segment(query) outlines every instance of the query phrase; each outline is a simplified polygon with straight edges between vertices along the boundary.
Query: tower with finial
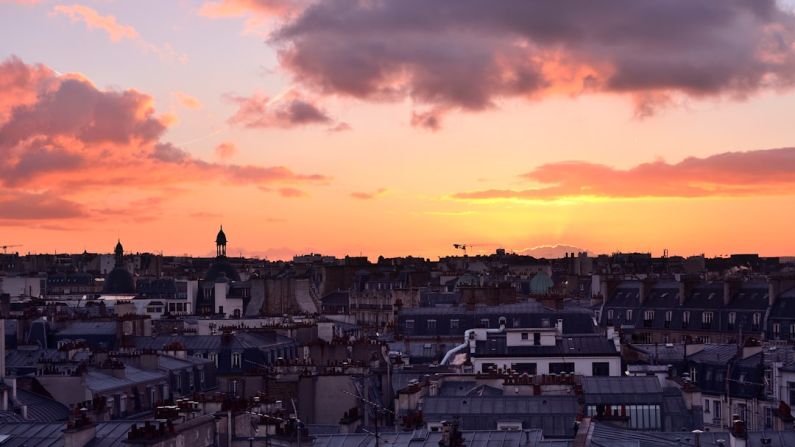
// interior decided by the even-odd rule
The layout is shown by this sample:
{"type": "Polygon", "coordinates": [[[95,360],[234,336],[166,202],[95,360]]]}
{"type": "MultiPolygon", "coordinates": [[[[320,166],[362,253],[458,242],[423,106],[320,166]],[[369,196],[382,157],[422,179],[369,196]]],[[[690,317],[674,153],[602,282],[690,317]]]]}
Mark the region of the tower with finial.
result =
{"type": "Polygon", "coordinates": [[[227,239],[225,234],[223,230],[222,224],[216,238],[217,257],[226,257],[226,251],[227,239]]]}
{"type": "Polygon", "coordinates": [[[120,241],[120,239],[118,239],[114,250],[115,256],[115,266],[121,268],[123,265],[123,247],[120,241]]]}

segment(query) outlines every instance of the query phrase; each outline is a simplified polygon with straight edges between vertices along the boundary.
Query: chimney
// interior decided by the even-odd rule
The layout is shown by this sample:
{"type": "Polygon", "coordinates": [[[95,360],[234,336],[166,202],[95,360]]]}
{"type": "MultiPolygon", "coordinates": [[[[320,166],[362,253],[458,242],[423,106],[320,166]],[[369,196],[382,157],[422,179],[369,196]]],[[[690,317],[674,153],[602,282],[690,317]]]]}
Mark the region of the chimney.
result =
{"type": "Polygon", "coordinates": [[[723,284],[723,302],[724,306],[728,306],[731,302],[732,298],[737,291],[739,284],[739,280],[735,278],[727,278],[723,284]]]}
{"type": "Polygon", "coordinates": [[[558,318],[555,326],[557,330],[557,332],[561,335],[563,334],[563,330],[564,328],[563,324],[563,320],[562,318],[558,318]]]}
{"type": "Polygon", "coordinates": [[[777,297],[781,292],[781,281],[777,278],[770,278],[768,282],[769,288],[768,292],[769,306],[773,306],[777,297]]]}
{"type": "Polygon", "coordinates": [[[685,302],[688,296],[692,293],[693,285],[695,281],[693,278],[689,278],[685,276],[680,278],[679,287],[679,292],[678,296],[679,300],[679,305],[684,305],[685,302]]]}
{"type": "Polygon", "coordinates": [[[653,284],[652,280],[650,278],[646,278],[641,281],[639,288],[639,304],[643,305],[651,291],[653,284]]]}
{"type": "Polygon", "coordinates": [[[737,415],[733,415],[733,421],[731,430],[730,435],[730,447],[747,447],[747,431],[744,423],[737,415]]]}
{"type": "Polygon", "coordinates": [[[69,421],[65,430],[63,431],[64,435],[64,447],[84,447],[93,441],[96,436],[96,426],[88,417],[86,408],[81,408],[78,415],[69,421]]]}
{"type": "Polygon", "coordinates": [[[684,304],[686,295],[687,293],[687,289],[686,285],[684,281],[683,281],[679,283],[679,291],[678,295],[679,303],[680,306],[684,304]]]}

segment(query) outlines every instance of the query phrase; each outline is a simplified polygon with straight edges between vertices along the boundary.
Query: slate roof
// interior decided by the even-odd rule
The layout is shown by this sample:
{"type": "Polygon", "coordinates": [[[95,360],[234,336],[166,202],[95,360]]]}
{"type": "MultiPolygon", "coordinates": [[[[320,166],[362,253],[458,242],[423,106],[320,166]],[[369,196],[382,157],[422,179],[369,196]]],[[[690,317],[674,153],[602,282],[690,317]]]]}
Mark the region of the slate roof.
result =
{"type": "Polygon", "coordinates": [[[57,334],[62,337],[93,335],[116,335],[117,327],[117,323],[114,321],[75,321],[68,326],[58,331],[57,334]]]}
{"type": "Polygon", "coordinates": [[[475,397],[471,396],[457,397],[440,397],[426,397],[422,409],[425,420],[430,421],[450,420],[455,417],[460,419],[462,429],[473,430],[493,430],[497,428],[497,423],[503,421],[521,421],[525,429],[542,429],[544,436],[555,437],[570,437],[574,435],[574,424],[579,408],[576,396],[523,396],[475,397]]]}
{"type": "Polygon", "coordinates": [[[438,396],[450,397],[473,396],[502,396],[503,394],[502,390],[497,388],[486,385],[479,385],[474,381],[451,381],[443,383],[438,392],[438,396]]]}
{"type": "Polygon", "coordinates": [[[633,344],[629,345],[631,348],[646,354],[652,359],[656,359],[656,363],[674,363],[684,361],[685,345],[678,343],[673,344],[633,344]]]}
{"type": "MultiPolygon", "coordinates": [[[[696,445],[695,436],[692,432],[675,432],[639,431],[627,430],[601,423],[596,423],[592,434],[591,447],[679,447],[696,445]]],[[[769,430],[764,432],[748,432],[747,447],[757,447],[762,446],[761,440],[763,436],[770,438],[771,443],[766,445],[774,447],[783,447],[795,445],[795,431],[775,431],[769,430]]],[[[718,446],[718,440],[723,440],[725,446],[729,446],[730,436],[729,432],[712,431],[700,433],[700,446],[718,446]]]]}
{"type": "MultiPolygon", "coordinates": [[[[65,423],[13,422],[0,423],[0,436],[5,435],[10,437],[1,443],[3,447],[20,447],[24,446],[51,447],[63,447],[65,423]]],[[[87,447],[122,447],[128,445],[124,443],[131,425],[135,421],[112,421],[97,424],[95,439],[87,444],[87,447]]]]}
{"type": "Polygon", "coordinates": [[[617,377],[582,377],[582,382],[585,404],[627,404],[663,404],[663,390],[657,378],[652,376],[619,376],[617,377]]]}
{"type": "Polygon", "coordinates": [[[50,422],[67,421],[69,414],[69,409],[62,403],[25,390],[17,389],[17,397],[21,405],[27,405],[28,409],[28,419],[38,422],[50,422]]]}
{"type": "Polygon", "coordinates": [[[725,365],[738,354],[737,346],[733,344],[708,344],[699,352],[688,356],[688,360],[692,362],[719,365],[725,365]]]}
{"type": "Polygon", "coordinates": [[[128,337],[137,348],[159,350],[170,343],[179,342],[189,351],[218,351],[224,348],[239,350],[250,348],[259,348],[294,342],[290,338],[273,333],[238,332],[232,335],[225,345],[221,335],[167,335],[150,337],[142,336],[128,337]]]}
{"type": "MultiPolygon", "coordinates": [[[[542,439],[542,434],[540,430],[511,431],[462,431],[463,443],[462,447],[539,447],[542,439]]],[[[382,444],[394,447],[438,447],[442,436],[441,432],[431,432],[424,430],[416,430],[412,432],[380,433],[382,444]]],[[[341,435],[319,435],[315,437],[313,447],[376,447],[375,437],[366,433],[354,433],[341,435]]]]}
{"type": "Polygon", "coordinates": [[[453,397],[437,396],[435,397],[426,397],[423,406],[423,412],[428,419],[433,415],[461,415],[465,414],[484,415],[513,415],[518,416],[522,414],[573,414],[578,412],[577,398],[573,396],[462,396],[453,397]]]}
{"type": "Polygon", "coordinates": [[[158,371],[142,370],[126,364],[125,369],[125,378],[119,378],[107,373],[96,370],[91,370],[86,373],[85,378],[86,387],[93,392],[101,392],[130,386],[134,384],[152,382],[160,380],[167,380],[166,374],[158,371]]]}
{"type": "Polygon", "coordinates": [[[584,356],[592,356],[619,355],[614,343],[601,334],[564,335],[556,340],[556,346],[507,346],[505,334],[489,334],[488,340],[476,342],[476,350],[475,357],[492,357],[497,356],[511,357],[564,356],[571,355],[584,356]]]}

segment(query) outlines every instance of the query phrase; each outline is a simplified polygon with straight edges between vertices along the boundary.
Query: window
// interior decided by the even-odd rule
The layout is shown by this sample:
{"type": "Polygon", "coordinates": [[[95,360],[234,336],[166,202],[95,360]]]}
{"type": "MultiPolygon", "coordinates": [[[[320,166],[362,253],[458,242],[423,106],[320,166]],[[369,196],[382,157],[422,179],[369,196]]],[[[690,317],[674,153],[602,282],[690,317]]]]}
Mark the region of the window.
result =
{"type": "Polygon", "coordinates": [[[695,366],[691,366],[689,371],[689,375],[691,383],[697,383],[697,369],[695,366]]]}
{"type": "Polygon", "coordinates": [[[435,319],[430,319],[426,321],[427,331],[431,333],[435,333],[437,328],[436,321],[435,319]]]}
{"type": "Polygon", "coordinates": [[[218,365],[218,357],[216,352],[213,352],[209,353],[209,359],[214,362],[214,363],[217,369],[218,365]]]}
{"type": "Polygon", "coordinates": [[[489,328],[490,326],[490,320],[487,318],[482,318],[480,321],[480,326],[483,328],[489,328]]]}
{"type": "Polygon", "coordinates": [[[735,327],[736,321],[736,313],[731,311],[728,315],[728,329],[732,331],[735,327]]]}
{"type": "Polygon", "coordinates": [[[773,427],[773,419],[774,409],[770,407],[765,407],[764,410],[764,416],[765,420],[764,421],[765,429],[772,429],[773,427]]]}
{"type": "Polygon", "coordinates": [[[592,362],[592,376],[610,376],[610,366],[608,362],[592,362]]]}
{"type": "Polygon", "coordinates": [[[682,315],[682,328],[688,328],[690,320],[690,312],[688,311],[684,311],[682,315]]]}
{"type": "Polygon", "coordinates": [[[665,320],[664,327],[667,329],[671,327],[672,317],[672,311],[666,311],[665,314],[665,320]]]}
{"type": "Polygon", "coordinates": [[[497,430],[500,431],[521,431],[522,429],[522,423],[520,422],[497,422],[497,430]]]}
{"type": "Polygon", "coordinates": [[[512,369],[520,373],[525,373],[531,375],[537,374],[537,367],[536,363],[516,363],[512,365],[512,369]]]}
{"type": "Polygon", "coordinates": [[[404,325],[405,333],[410,335],[413,334],[414,330],[414,321],[413,319],[411,320],[405,320],[404,325]]]}
{"type": "Polygon", "coordinates": [[[626,312],[626,320],[627,322],[631,322],[633,318],[633,310],[631,309],[627,309],[626,312]]]}
{"type": "Polygon", "coordinates": [[[607,312],[607,324],[611,326],[612,322],[614,315],[614,311],[611,309],[610,308],[607,312]]]}
{"type": "Polygon", "coordinates": [[[236,353],[232,353],[232,368],[240,368],[241,364],[241,353],[234,352],[236,353]]]}
{"type": "Polygon", "coordinates": [[[720,424],[721,422],[721,410],[722,406],[720,400],[713,400],[713,423],[720,424]]]}
{"type": "Polygon", "coordinates": [[[498,320],[498,326],[501,327],[506,326],[507,328],[507,318],[503,316],[500,316],[498,320]]]}
{"type": "Polygon", "coordinates": [[[710,329],[713,321],[713,312],[704,312],[702,315],[702,329],[710,329]]]}
{"type": "Polygon", "coordinates": [[[742,421],[744,421],[748,422],[747,404],[738,403],[736,409],[736,413],[742,421]]]}
{"type": "Polygon", "coordinates": [[[549,373],[551,374],[574,373],[574,363],[570,362],[564,362],[558,363],[554,362],[549,364],[549,373]]]}
{"type": "Polygon", "coordinates": [[[533,344],[537,346],[541,344],[541,334],[537,332],[536,332],[534,333],[533,334],[533,344]]]}
{"type": "Polygon", "coordinates": [[[644,312],[644,327],[651,327],[654,319],[654,311],[652,310],[647,310],[645,311],[644,312]]]}
{"type": "Polygon", "coordinates": [[[795,382],[787,382],[787,385],[789,397],[789,403],[790,407],[795,406],[795,382]]]}
{"type": "Polygon", "coordinates": [[[200,369],[199,372],[199,378],[200,386],[202,386],[203,387],[205,383],[205,373],[204,369],[200,369]]]}
{"type": "Polygon", "coordinates": [[[710,414],[710,400],[708,399],[704,399],[704,406],[703,406],[705,415],[706,414],[710,414]]]}
{"type": "Polygon", "coordinates": [[[530,333],[525,332],[521,333],[521,340],[529,340],[529,334],[530,333]]]}
{"type": "Polygon", "coordinates": [[[188,371],[188,386],[190,391],[193,391],[194,389],[194,376],[192,371],[188,371]]]}
{"type": "Polygon", "coordinates": [[[780,337],[781,324],[777,322],[778,323],[773,323],[772,327],[773,337],[777,339],[780,337]]]}
{"type": "Polygon", "coordinates": [[[150,406],[154,408],[156,403],[157,403],[157,390],[153,387],[149,389],[150,402],[150,406]]]}
{"type": "Polygon", "coordinates": [[[752,330],[757,331],[760,329],[761,319],[761,314],[759,313],[754,313],[752,319],[752,330]]]}
{"type": "Polygon", "coordinates": [[[791,339],[795,338],[795,324],[790,324],[789,329],[790,337],[791,339]]]}
{"type": "Polygon", "coordinates": [[[450,328],[451,332],[457,332],[459,329],[459,320],[457,319],[451,319],[450,322],[450,328]]]}

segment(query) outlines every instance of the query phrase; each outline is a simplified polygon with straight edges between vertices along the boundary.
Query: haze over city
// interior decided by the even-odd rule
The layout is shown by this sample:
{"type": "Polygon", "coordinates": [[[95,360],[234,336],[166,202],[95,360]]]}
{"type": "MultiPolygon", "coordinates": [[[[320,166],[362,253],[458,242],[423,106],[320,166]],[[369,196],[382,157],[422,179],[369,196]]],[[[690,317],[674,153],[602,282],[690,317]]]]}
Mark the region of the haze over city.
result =
{"type": "Polygon", "coordinates": [[[0,2],[0,242],[25,253],[106,251],[120,237],[131,251],[210,255],[208,236],[221,224],[234,231],[229,254],[284,259],[303,253],[435,257],[457,253],[452,243],[471,243],[475,252],[514,251],[559,244],[599,253],[622,251],[717,255],[752,252],[776,257],[795,253],[795,239],[789,236],[795,211],[795,155],[791,112],[795,106],[795,19],[790,2],[633,2],[529,4],[488,2],[239,0],[161,2],[6,0],[0,2]]]}

